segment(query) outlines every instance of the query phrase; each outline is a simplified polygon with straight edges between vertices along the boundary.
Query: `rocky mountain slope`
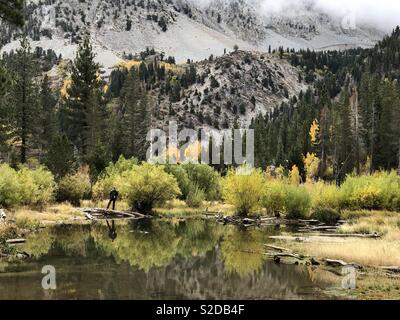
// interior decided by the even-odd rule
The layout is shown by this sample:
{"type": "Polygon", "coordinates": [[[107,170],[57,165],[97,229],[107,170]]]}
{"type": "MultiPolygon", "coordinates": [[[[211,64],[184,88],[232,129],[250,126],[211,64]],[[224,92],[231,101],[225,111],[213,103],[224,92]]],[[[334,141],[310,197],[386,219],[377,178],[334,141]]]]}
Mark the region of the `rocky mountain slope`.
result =
{"type": "MultiPolygon", "coordinates": [[[[334,48],[345,48],[359,46],[366,47],[371,46],[383,36],[382,32],[366,26],[358,26],[354,29],[343,28],[341,19],[319,11],[310,1],[300,1],[294,12],[269,14],[262,9],[262,0],[210,0],[202,4],[193,0],[32,0],[28,3],[28,28],[30,36],[34,40],[33,47],[40,46],[45,49],[52,49],[65,58],[72,58],[79,40],[85,32],[89,31],[96,48],[97,58],[106,68],[112,67],[123,57],[123,53],[136,53],[150,47],[175,57],[179,63],[188,59],[201,60],[212,55],[222,55],[225,50],[231,51],[235,44],[244,50],[252,50],[267,51],[269,47],[275,48],[279,47],[323,49],[334,48]]],[[[16,39],[17,31],[1,26],[3,49],[8,51],[18,46],[16,39]]]]}
{"type": "Polygon", "coordinates": [[[199,80],[194,84],[185,89],[183,88],[179,101],[173,101],[167,96],[161,96],[154,107],[154,116],[158,127],[167,126],[169,120],[175,120],[189,128],[204,127],[223,129],[229,128],[235,123],[240,127],[248,127],[254,117],[258,114],[265,114],[271,112],[283,103],[289,103],[294,96],[298,97],[301,90],[306,90],[307,86],[298,75],[302,72],[287,61],[281,59],[276,55],[254,52],[238,51],[209,60],[205,60],[194,64],[199,80]]]}

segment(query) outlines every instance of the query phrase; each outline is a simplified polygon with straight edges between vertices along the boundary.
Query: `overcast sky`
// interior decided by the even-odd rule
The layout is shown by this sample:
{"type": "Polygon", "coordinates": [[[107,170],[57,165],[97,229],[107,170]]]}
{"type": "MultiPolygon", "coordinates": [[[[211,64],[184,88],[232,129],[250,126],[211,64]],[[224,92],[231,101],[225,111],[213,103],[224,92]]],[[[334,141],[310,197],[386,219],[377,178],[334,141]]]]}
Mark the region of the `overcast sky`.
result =
{"type": "MultiPolygon", "coordinates": [[[[264,13],[267,14],[291,12],[295,8],[301,7],[301,4],[305,1],[314,2],[316,7],[322,10],[341,16],[347,15],[349,11],[354,12],[357,21],[362,21],[369,22],[385,30],[389,31],[397,25],[400,25],[400,0],[245,0],[252,2],[260,2],[264,13]]],[[[197,3],[201,2],[206,3],[212,0],[192,0],[197,3]]]]}

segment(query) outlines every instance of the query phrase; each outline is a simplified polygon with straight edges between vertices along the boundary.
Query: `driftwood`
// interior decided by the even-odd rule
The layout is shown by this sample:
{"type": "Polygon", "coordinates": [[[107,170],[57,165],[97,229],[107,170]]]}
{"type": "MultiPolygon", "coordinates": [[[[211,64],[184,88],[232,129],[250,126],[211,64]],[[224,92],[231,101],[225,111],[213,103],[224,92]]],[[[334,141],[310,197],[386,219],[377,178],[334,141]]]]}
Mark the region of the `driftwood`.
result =
{"type": "Polygon", "coordinates": [[[264,244],[265,247],[281,252],[290,252],[291,250],[285,248],[272,245],[266,244],[264,244]]]}
{"type": "Polygon", "coordinates": [[[349,264],[341,260],[327,259],[324,260],[326,264],[332,266],[336,267],[341,266],[348,266],[349,264]]]}
{"type": "Polygon", "coordinates": [[[302,231],[321,231],[334,230],[338,229],[338,226],[312,226],[308,227],[299,228],[300,233],[302,231]]]}
{"type": "Polygon", "coordinates": [[[136,212],[126,212],[96,208],[84,208],[80,210],[85,213],[86,218],[89,220],[96,220],[117,219],[142,219],[148,217],[144,215],[136,212]]]}
{"type": "Polygon", "coordinates": [[[400,273],[400,266],[383,266],[379,267],[379,268],[385,271],[387,271],[393,273],[400,273]]]}
{"type": "Polygon", "coordinates": [[[371,234],[347,234],[331,233],[333,234],[326,233],[328,234],[322,234],[321,236],[325,237],[329,237],[348,238],[380,238],[381,236],[381,235],[377,233],[371,234]]]}
{"type": "Polygon", "coordinates": [[[318,220],[313,220],[315,219],[309,220],[307,220],[302,219],[298,220],[299,223],[314,224],[318,224],[321,222],[318,220]]]}
{"type": "Polygon", "coordinates": [[[264,254],[272,257],[275,258],[273,259],[286,257],[293,258],[300,260],[304,260],[304,258],[299,255],[291,253],[264,253],[264,254]]]}
{"type": "Polygon", "coordinates": [[[13,245],[14,244],[21,244],[26,242],[26,240],[24,239],[10,239],[5,241],[7,242],[5,243],[13,245]]]}

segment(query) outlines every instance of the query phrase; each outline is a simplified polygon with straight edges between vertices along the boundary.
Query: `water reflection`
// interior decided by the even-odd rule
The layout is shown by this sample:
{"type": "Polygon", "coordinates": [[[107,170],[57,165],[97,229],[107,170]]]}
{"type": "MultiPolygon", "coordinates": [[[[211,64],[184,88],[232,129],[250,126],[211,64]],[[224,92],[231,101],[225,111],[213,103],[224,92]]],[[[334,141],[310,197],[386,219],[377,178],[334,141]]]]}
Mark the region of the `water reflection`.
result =
{"type": "Polygon", "coordinates": [[[33,255],[33,259],[24,263],[0,265],[0,299],[8,298],[13,299],[29,298],[44,299],[76,298],[84,299],[263,299],[323,298],[315,288],[327,286],[340,279],[325,278],[315,274],[312,269],[300,266],[277,265],[265,259],[263,244],[267,242],[269,236],[280,231],[275,229],[239,228],[232,226],[222,226],[216,223],[198,219],[172,223],[160,220],[140,220],[127,223],[114,221],[84,226],[65,226],[49,228],[30,236],[23,249],[33,255]],[[50,295],[41,289],[41,267],[46,264],[55,265],[57,272],[58,290],[50,295]]]}
{"type": "Polygon", "coordinates": [[[106,220],[107,225],[108,229],[108,234],[109,238],[113,241],[117,238],[117,234],[115,225],[115,221],[113,219],[111,225],[110,224],[108,220],[106,220]]]}

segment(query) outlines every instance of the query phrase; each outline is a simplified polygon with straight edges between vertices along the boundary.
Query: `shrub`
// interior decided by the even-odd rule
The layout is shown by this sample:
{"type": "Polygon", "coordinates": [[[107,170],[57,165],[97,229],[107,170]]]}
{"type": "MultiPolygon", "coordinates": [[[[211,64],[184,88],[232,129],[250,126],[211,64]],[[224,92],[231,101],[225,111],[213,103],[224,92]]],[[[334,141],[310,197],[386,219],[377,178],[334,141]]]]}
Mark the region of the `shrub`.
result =
{"type": "Polygon", "coordinates": [[[40,165],[37,169],[30,169],[26,167],[21,167],[18,173],[18,177],[20,188],[20,196],[22,200],[22,204],[26,205],[37,206],[42,206],[52,201],[53,199],[54,193],[56,186],[53,175],[50,171],[40,165]]]}
{"type": "Polygon", "coordinates": [[[341,204],[342,208],[355,209],[380,210],[383,209],[391,211],[396,211],[400,210],[400,177],[394,172],[378,172],[372,175],[358,176],[348,176],[341,188],[341,195],[342,199],[341,204]]]}
{"type": "Polygon", "coordinates": [[[263,195],[264,183],[265,183],[263,175],[260,170],[254,170],[251,174],[245,175],[240,175],[232,169],[224,180],[222,191],[224,200],[235,207],[237,213],[244,216],[259,208],[261,199],[263,195]]]}
{"type": "Polygon", "coordinates": [[[333,225],[337,223],[340,219],[341,217],[338,211],[331,209],[326,208],[324,209],[317,209],[312,213],[311,218],[319,221],[326,224],[333,225]]]}
{"type": "Polygon", "coordinates": [[[164,166],[164,170],[169,174],[173,175],[176,179],[178,183],[182,196],[183,199],[187,199],[187,198],[189,194],[191,185],[191,181],[190,181],[187,173],[183,166],[179,165],[175,165],[169,164],[164,166]]]}
{"type": "Polygon", "coordinates": [[[165,172],[162,167],[161,167],[145,163],[140,166],[134,166],[134,168],[124,173],[123,178],[121,181],[121,193],[128,201],[132,207],[140,212],[147,213],[151,212],[155,204],[163,205],[167,200],[171,200],[180,194],[178,183],[175,177],[165,172]]]}
{"type": "Polygon", "coordinates": [[[11,207],[16,206],[20,204],[22,200],[20,192],[20,186],[16,171],[6,164],[1,164],[0,167],[0,206],[8,208],[11,207]]]}
{"type": "Polygon", "coordinates": [[[303,187],[297,187],[289,184],[286,188],[285,201],[285,205],[286,217],[289,219],[300,219],[307,218],[308,213],[311,206],[311,199],[309,194],[307,190],[303,187]]]}
{"type": "Polygon", "coordinates": [[[205,199],[205,194],[203,190],[199,187],[196,185],[192,185],[189,187],[189,191],[186,202],[187,205],[192,208],[197,208],[201,207],[202,204],[205,199]]]}
{"type": "Polygon", "coordinates": [[[76,206],[80,206],[80,200],[84,199],[90,192],[91,188],[90,177],[87,169],[82,167],[79,171],[74,174],[69,175],[65,177],[59,182],[58,187],[57,200],[61,202],[67,201],[76,206]]]}
{"type": "Polygon", "coordinates": [[[323,183],[324,182],[319,182],[314,184],[307,184],[306,186],[309,190],[311,196],[312,202],[312,208],[315,209],[327,208],[332,209],[339,210],[341,206],[342,199],[340,190],[337,186],[323,183]]]}
{"type": "Polygon", "coordinates": [[[349,201],[352,207],[371,210],[378,210],[383,207],[383,203],[382,190],[377,186],[371,185],[367,185],[360,188],[355,189],[351,195],[349,201]]]}
{"type": "Polygon", "coordinates": [[[218,200],[220,197],[220,175],[212,167],[205,164],[187,164],[183,166],[187,174],[190,182],[196,185],[204,191],[207,200],[218,200]]]}
{"type": "Polygon", "coordinates": [[[121,180],[123,175],[138,165],[138,161],[134,158],[130,159],[125,159],[122,155],[115,164],[111,163],[109,165],[101,175],[99,179],[96,183],[93,188],[93,198],[99,200],[108,199],[110,192],[114,186],[116,187],[122,184],[121,180]]]}
{"type": "Polygon", "coordinates": [[[272,180],[267,183],[265,188],[261,203],[263,207],[267,210],[268,214],[278,216],[285,211],[285,189],[284,182],[280,180],[272,180]]]}

